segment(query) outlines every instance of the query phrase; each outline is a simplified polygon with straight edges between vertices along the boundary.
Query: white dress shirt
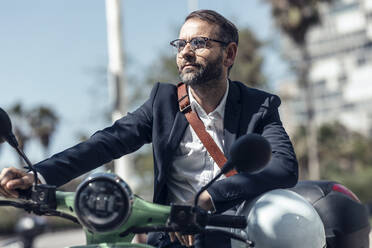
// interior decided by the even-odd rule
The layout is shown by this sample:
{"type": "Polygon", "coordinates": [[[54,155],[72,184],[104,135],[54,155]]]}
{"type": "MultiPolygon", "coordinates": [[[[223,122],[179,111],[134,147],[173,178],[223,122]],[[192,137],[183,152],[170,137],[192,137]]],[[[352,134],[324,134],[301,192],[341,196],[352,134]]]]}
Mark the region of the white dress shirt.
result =
{"type": "MultiPolygon", "coordinates": [[[[169,191],[168,194],[168,199],[169,203],[183,203],[192,200],[200,188],[208,183],[213,177],[217,175],[220,169],[209,154],[204,146],[191,126],[189,125],[187,128],[173,159],[173,163],[171,165],[169,177],[167,183],[169,191]]],[[[224,151],[224,118],[225,108],[229,87],[227,82],[227,89],[221,101],[214,111],[208,114],[204,110],[198,103],[192,95],[189,88],[188,91],[191,107],[198,115],[205,126],[206,130],[221,150],[224,151]]],[[[221,179],[225,177],[222,175],[221,179]]]]}

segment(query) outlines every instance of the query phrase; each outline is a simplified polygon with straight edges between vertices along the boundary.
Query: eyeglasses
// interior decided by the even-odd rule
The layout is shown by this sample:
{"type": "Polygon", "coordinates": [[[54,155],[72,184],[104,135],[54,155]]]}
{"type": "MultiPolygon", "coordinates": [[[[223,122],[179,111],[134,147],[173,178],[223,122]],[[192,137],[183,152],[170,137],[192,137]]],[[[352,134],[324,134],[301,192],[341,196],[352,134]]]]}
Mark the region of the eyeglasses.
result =
{"type": "Polygon", "coordinates": [[[228,43],[222,41],[209,38],[205,37],[195,37],[188,41],[187,41],[183,39],[177,39],[170,42],[170,46],[171,45],[176,48],[177,52],[178,53],[179,53],[184,49],[188,42],[190,45],[192,50],[195,51],[198,49],[202,49],[207,47],[207,43],[208,41],[212,41],[220,43],[227,47],[228,43]]]}

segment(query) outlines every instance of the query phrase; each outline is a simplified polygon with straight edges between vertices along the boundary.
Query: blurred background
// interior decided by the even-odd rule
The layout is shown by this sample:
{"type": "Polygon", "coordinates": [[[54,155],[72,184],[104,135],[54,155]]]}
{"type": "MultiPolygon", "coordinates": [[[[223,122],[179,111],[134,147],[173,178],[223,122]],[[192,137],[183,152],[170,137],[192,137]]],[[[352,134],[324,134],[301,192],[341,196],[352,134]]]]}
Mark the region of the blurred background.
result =
{"type": "MultiPolygon", "coordinates": [[[[336,180],[354,191],[366,206],[372,203],[372,151],[372,86],[369,75],[372,70],[372,0],[248,0],[215,1],[211,0],[197,0],[121,1],[119,7],[112,5],[114,1],[47,1],[43,0],[27,1],[0,1],[0,105],[11,115],[14,130],[24,150],[34,163],[86,139],[96,131],[109,125],[119,116],[135,109],[146,100],[153,84],[159,81],[176,83],[178,79],[174,54],[168,42],[178,37],[178,31],[189,12],[198,9],[214,9],[238,25],[240,39],[237,61],[232,69],[230,78],[278,95],[282,98],[281,118],[294,144],[299,162],[301,179],[319,179],[336,180]],[[120,14],[118,19],[111,19],[116,14],[120,14]]],[[[128,169],[120,172],[130,174],[128,180],[137,193],[147,199],[152,200],[152,160],[151,147],[145,146],[141,150],[117,163],[126,163],[128,169]]],[[[20,212],[0,207],[0,235],[12,235],[20,212]]],[[[11,166],[25,166],[7,144],[1,144],[0,149],[0,168],[11,166]]],[[[47,221],[55,231],[69,224],[54,219],[47,221]]],[[[64,190],[73,190],[84,176],[64,186],[64,190]]],[[[98,170],[114,170],[114,164],[108,164],[98,170]]]]}

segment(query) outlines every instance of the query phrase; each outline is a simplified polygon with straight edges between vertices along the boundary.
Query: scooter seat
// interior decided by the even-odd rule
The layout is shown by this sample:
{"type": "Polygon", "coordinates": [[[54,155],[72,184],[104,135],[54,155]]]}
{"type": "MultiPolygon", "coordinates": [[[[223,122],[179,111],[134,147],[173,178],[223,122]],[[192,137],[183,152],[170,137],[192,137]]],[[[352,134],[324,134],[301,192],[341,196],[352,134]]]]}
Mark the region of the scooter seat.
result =
{"type": "Polygon", "coordinates": [[[315,208],[323,222],[326,234],[327,244],[327,248],[349,248],[353,247],[364,248],[369,248],[369,234],[370,230],[369,217],[367,209],[359,200],[354,193],[342,185],[333,181],[301,181],[291,190],[299,194],[307,200],[315,208]]]}
{"type": "Polygon", "coordinates": [[[333,185],[337,183],[336,182],[330,181],[299,181],[297,185],[294,188],[290,189],[299,194],[303,197],[309,202],[313,205],[317,203],[316,202],[325,197],[330,193],[331,193],[333,185]]]}

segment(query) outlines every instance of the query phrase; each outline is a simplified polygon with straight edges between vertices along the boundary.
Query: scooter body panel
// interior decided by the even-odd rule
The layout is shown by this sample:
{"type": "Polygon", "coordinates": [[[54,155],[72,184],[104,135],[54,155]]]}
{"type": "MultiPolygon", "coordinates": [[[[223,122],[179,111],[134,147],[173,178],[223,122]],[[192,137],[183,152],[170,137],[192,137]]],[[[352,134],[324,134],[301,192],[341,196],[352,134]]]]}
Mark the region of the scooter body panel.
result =
{"type": "MultiPolygon", "coordinates": [[[[253,242],[257,248],[313,248],[320,248],[325,247],[325,231],[321,220],[318,214],[311,204],[298,194],[289,190],[283,189],[276,189],[263,194],[249,202],[245,202],[237,211],[237,215],[242,215],[247,216],[248,225],[245,230],[234,230],[238,234],[243,235],[253,242]]],[[[242,248],[247,246],[240,242],[236,241],[232,241],[232,248],[242,248]]]]}

